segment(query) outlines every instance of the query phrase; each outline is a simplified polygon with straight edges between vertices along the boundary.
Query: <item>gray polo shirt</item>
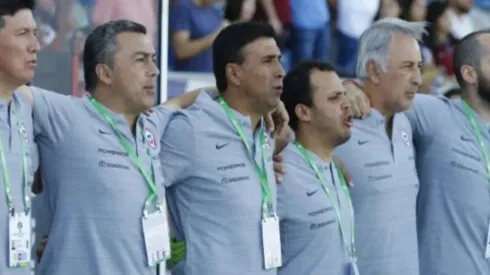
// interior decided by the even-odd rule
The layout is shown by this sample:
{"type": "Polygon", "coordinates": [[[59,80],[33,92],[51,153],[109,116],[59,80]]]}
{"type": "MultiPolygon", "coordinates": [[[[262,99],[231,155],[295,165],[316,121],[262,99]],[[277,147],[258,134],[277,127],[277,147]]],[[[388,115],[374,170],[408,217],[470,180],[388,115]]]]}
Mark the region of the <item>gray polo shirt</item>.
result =
{"type": "MultiPolygon", "coordinates": [[[[421,186],[418,202],[418,225],[421,275],[433,275],[490,274],[490,259],[485,259],[485,252],[488,228],[490,221],[490,201],[489,184],[486,169],[486,163],[470,122],[465,115],[461,100],[450,100],[443,97],[435,97],[417,94],[412,109],[407,112],[407,116],[410,120],[413,128],[417,154],[417,168],[419,173],[421,186]]],[[[490,127],[476,114],[476,119],[479,125],[488,150],[490,144],[490,127]]]]}
{"type": "MultiPolygon", "coordinates": [[[[30,103],[22,96],[14,93],[12,100],[9,105],[6,101],[0,100],[0,133],[2,140],[4,153],[9,175],[13,202],[16,212],[24,211],[23,190],[24,175],[23,174],[23,160],[21,148],[21,141],[19,137],[19,129],[13,114],[15,109],[21,129],[25,129],[22,133],[22,137],[27,142],[26,153],[26,157],[28,169],[28,182],[29,186],[27,190],[29,195],[34,173],[37,169],[38,165],[38,154],[36,144],[34,143],[32,119],[32,108],[30,103]]],[[[9,221],[7,201],[5,193],[5,184],[3,176],[3,168],[0,164],[0,265],[0,275],[26,275],[30,274],[30,269],[26,268],[8,268],[9,255],[8,253],[9,245],[9,221]]]]}
{"type": "MultiPolygon", "coordinates": [[[[284,160],[283,166],[289,171],[284,175],[283,182],[277,186],[278,213],[280,217],[281,239],[283,258],[283,267],[279,269],[278,275],[297,275],[301,274],[314,275],[350,275],[348,268],[350,263],[347,250],[342,239],[335,211],[314,171],[301,153],[294,144],[289,144],[282,153],[284,160]]],[[[326,162],[310,151],[311,158],[322,172],[336,207],[338,207],[345,232],[347,241],[351,241],[351,218],[349,205],[343,190],[333,162],[326,162]]]]}
{"type": "Polygon", "coordinates": [[[355,120],[350,140],[337,148],[336,153],[344,163],[347,169],[351,173],[354,186],[351,191],[356,219],[356,243],[360,275],[375,275],[396,274],[417,275],[419,268],[416,223],[416,200],[419,187],[419,183],[415,167],[414,150],[412,144],[412,127],[404,114],[398,114],[394,116],[392,136],[390,140],[385,128],[385,118],[374,108],[368,118],[364,120],[355,120]]]}
{"type": "Polygon", "coordinates": [[[176,237],[186,242],[186,256],[172,271],[172,275],[253,275],[276,274],[276,269],[264,270],[262,249],[261,216],[262,203],[261,186],[256,172],[251,161],[252,157],[260,164],[266,167],[270,190],[273,196],[274,206],[276,199],[276,184],[273,171],[272,156],[274,145],[267,133],[267,156],[266,163],[262,162],[259,131],[253,132],[250,118],[234,111],[238,121],[241,125],[253,150],[253,156],[248,153],[243,143],[223,109],[211,95],[203,92],[190,108],[177,114],[169,123],[162,140],[161,160],[166,180],[168,204],[176,237]]]}
{"type": "MultiPolygon", "coordinates": [[[[37,272],[42,275],[85,275],[128,274],[155,275],[156,269],[147,266],[146,254],[141,222],[143,205],[149,193],[149,187],[137,167],[133,164],[110,127],[89,101],[87,97],[79,98],[65,96],[33,88],[35,132],[39,147],[44,188],[52,215],[48,243],[37,272]]],[[[141,115],[137,120],[135,137],[123,116],[107,110],[116,122],[116,126],[125,139],[136,148],[137,153],[143,164],[153,176],[160,196],[164,196],[163,178],[158,156],[160,148],[159,141],[168,118],[164,108],[159,108],[149,116],[141,115]]]]}

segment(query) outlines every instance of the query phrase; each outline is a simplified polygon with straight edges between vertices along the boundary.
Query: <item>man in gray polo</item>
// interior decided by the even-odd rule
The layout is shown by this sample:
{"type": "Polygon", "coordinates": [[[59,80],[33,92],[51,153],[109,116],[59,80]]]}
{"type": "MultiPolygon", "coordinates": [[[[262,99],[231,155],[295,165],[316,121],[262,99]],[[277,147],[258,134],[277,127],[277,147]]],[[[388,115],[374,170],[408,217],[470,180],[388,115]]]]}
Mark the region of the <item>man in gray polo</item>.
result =
{"type": "Polygon", "coordinates": [[[41,169],[44,187],[52,213],[49,239],[38,270],[40,275],[77,274],[137,274],[154,275],[156,271],[154,264],[168,257],[168,250],[165,230],[166,220],[165,215],[163,177],[158,156],[160,149],[159,141],[172,111],[161,107],[146,116],[140,113],[152,107],[154,100],[154,82],[158,72],[155,62],[155,52],[143,26],[123,19],[98,26],[87,39],[84,54],[84,65],[87,89],[91,96],[80,98],[64,96],[32,87],[32,93],[35,133],[42,161],[41,169]],[[152,235],[153,230],[161,231],[162,235],[152,235]]]}
{"type": "Polygon", "coordinates": [[[351,139],[336,149],[336,155],[340,157],[351,174],[354,183],[351,192],[356,218],[355,231],[359,270],[362,275],[397,274],[416,275],[419,271],[416,222],[416,201],[419,185],[416,169],[412,141],[412,129],[408,119],[402,112],[410,107],[421,82],[420,67],[422,63],[418,42],[424,31],[424,23],[412,23],[392,18],[376,21],[360,38],[357,74],[363,82],[366,95],[371,99],[372,111],[365,120],[355,120],[351,139]]]}
{"type": "Polygon", "coordinates": [[[323,62],[305,61],[294,67],[284,78],[284,91],[281,97],[289,114],[291,128],[295,131],[296,141],[288,145],[282,154],[285,159],[283,165],[287,172],[284,176],[283,183],[278,186],[278,212],[280,219],[283,266],[279,270],[279,275],[296,275],[300,274],[319,275],[346,275],[357,274],[353,227],[354,218],[347,183],[344,176],[332,160],[334,148],[350,139],[352,122],[350,107],[340,79],[331,66],[323,62]]]}
{"type": "Polygon", "coordinates": [[[425,275],[442,274],[448,275],[471,274],[490,274],[490,170],[490,150],[490,106],[490,31],[484,31],[471,34],[461,40],[454,50],[454,59],[455,75],[461,88],[461,99],[452,100],[442,97],[418,95],[411,110],[406,113],[412,125],[414,142],[416,144],[417,164],[421,185],[417,209],[421,273],[425,275]]]}
{"type": "Polygon", "coordinates": [[[169,123],[162,139],[161,160],[167,188],[167,198],[176,237],[186,242],[186,254],[184,259],[178,263],[172,271],[173,275],[251,275],[276,274],[277,267],[281,265],[279,226],[276,211],[276,190],[272,162],[274,143],[270,135],[264,128],[262,117],[279,104],[284,73],[280,61],[280,52],[274,39],[274,30],[269,25],[248,22],[230,25],[219,34],[213,46],[214,70],[219,96],[212,93],[199,95],[194,105],[174,116],[169,123]]]}
{"type": "MultiPolygon", "coordinates": [[[[490,138],[488,125],[490,120],[490,69],[488,65],[490,58],[490,31],[482,31],[473,33],[461,39],[454,51],[454,71],[462,92],[461,99],[451,100],[444,97],[435,97],[419,94],[406,114],[412,126],[414,143],[417,155],[417,170],[419,174],[421,186],[417,206],[417,218],[420,261],[420,274],[424,275],[443,274],[448,275],[471,274],[490,274],[490,260],[489,233],[490,213],[488,149],[490,138]]],[[[356,86],[348,85],[349,92],[359,98],[363,95],[356,86]]]]}
{"type": "Polygon", "coordinates": [[[21,95],[15,92],[18,87],[32,80],[36,64],[37,53],[40,47],[36,37],[36,25],[32,13],[34,6],[34,1],[1,1],[0,6],[0,146],[0,275],[30,275],[32,236],[31,220],[31,194],[30,190],[34,174],[38,166],[38,159],[37,148],[34,142],[32,119],[32,107],[28,100],[21,95]]]}

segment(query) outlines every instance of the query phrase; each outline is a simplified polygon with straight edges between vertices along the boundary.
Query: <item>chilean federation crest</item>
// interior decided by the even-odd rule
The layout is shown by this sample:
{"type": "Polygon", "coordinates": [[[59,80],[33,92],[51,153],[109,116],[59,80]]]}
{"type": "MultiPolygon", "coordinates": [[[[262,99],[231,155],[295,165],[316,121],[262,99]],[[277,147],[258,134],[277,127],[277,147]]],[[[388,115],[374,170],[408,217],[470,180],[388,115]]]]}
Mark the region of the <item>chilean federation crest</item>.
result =
{"type": "Polygon", "coordinates": [[[18,128],[19,133],[22,137],[23,138],[26,145],[30,144],[29,143],[29,140],[25,125],[24,124],[23,122],[19,122],[19,130],[18,128]]]}
{"type": "Polygon", "coordinates": [[[402,138],[404,142],[407,146],[410,146],[411,144],[408,134],[404,131],[401,132],[402,138]]]}
{"type": "Polygon", "coordinates": [[[144,129],[145,140],[146,140],[148,145],[153,149],[157,148],[156,147],[156,142],[154,136],[148,127],[144,129]]]}

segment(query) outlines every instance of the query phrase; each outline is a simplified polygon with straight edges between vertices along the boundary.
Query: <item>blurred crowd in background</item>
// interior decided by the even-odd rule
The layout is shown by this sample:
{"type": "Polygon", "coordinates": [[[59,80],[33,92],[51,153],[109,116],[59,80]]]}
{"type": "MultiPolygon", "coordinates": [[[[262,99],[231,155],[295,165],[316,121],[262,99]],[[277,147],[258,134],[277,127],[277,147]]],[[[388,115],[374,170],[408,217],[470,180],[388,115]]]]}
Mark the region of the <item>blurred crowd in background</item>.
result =
{"type": "Polygon", "coordinates": [[[490,0],[272,0],[39,0],[36,12],[43,49],[39,55],[37,72],[33,84],[44,88],[67,94],[81,94],[83,86],[79,56],[83,48],[84,37],[96,25],[113,19],[128,19],[144,24],[155,41],[155,48],[159,50],[162,8],[169,8],[169,26],[168,35],[169,47],[168,56],[169,70],[180,72],[212,73],[212,42],[222,28],[233,22],[255,20],[268,22],[275,28],[283,55],[283,66],[287,70],[302,59],[311,58],[327,61],[334,65],[342,77],[355,76],[357,46],[361,33],[377,20],[386,17],[398,17],[411,21],[428,21],[427,32],[421,44],[424,63],[424,83],[420,92],[428,93],[457,95],[457,85],[454,79],[452,65],[452,51],[454,43],[465,35],[478,30],[490,28],[490,0]]]}

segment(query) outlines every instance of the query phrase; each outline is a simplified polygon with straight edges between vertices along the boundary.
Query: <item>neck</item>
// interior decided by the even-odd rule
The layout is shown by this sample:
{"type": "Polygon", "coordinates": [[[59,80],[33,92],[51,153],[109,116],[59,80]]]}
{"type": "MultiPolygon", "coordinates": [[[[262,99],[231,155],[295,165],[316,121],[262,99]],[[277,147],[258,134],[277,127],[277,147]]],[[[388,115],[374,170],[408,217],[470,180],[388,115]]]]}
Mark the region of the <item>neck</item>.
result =
{"type": "Polygon", "coordinates": [[[224,99],[230,107],[232,109],[246,116],[249,116],[251,119],[253,129],[257,129],[256,128],[263,115],[259,112],[255,111],[255,109],[249,106],[253,106],[248,98],[242,95],[241,93],[233,91],[227,91],[222,94],[224,99]]]}
{"type": "Polygon", "coordinates": [[[386,107],[383,97],[377,91],[379,91],[379,87],[370,82],[366,82],[364,87],[366,88],[364,90],[371,103],[371,107],[377,110],[385,119],[385,128],[388,135],[391,138],[394,113],[393,111],[386,107]]]}
{"type": "Polygon", "coordinates": [[[92,95],[97,101],[110,110],[114,112],[123,116],[129,125],[132,130],[134,131],[136,123],[139,113],[133,112],[135,111],[130,111],[126,108],[124,103],[117,97],[112,96],[111,93],[98,91],[93,91],[92,95]]]}
{"type": "Polygon", "coordinates": [[[19,89],[19,86],[18,85],[14,85],[5,81],[2,81],[0,78],[0,99],[3,100],[8,103],[11,101],[13,94],[18,87],[19,89]]]}
{"type": "Polygon", "coordinates": [[[313,130],[299,129],[295,134],[297,141],[305,148],[319,156],[322,160],[328,162],[332,160],[332,154],[334,150],[335,146],[331,145],[330,143],[326,141],[326,134],[318,134],[313,130]]]}
{"type": "Polygon", "coordinates": [[[366,82],[364,87],[364,91],[369,99],[371,103],[371,107],[375,109],[381,113],[386,119],[386,121],[390,120],[394,115],[393,111],[386,107],[383,96],[378,92],[376,91],[379,91],[379,87],[370,82],[366,82]]]}
{"type": "Polygon", "coordinates": [[[478,96],[476,92],[474,93],[463,91],[462,94],[461,98],[467,102],[474,110],[486,123],[490,123],[490,102],[487,101],[478,96]]]}

